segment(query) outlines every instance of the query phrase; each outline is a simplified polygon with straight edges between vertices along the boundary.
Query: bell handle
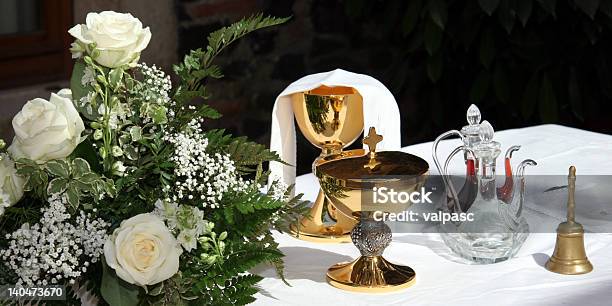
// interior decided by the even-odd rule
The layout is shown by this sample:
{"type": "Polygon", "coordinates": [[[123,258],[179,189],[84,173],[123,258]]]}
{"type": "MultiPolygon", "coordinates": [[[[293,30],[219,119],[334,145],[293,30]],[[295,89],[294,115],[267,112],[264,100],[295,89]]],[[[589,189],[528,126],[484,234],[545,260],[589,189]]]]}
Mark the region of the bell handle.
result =
{"type": "Polygon", "coordinates": [[[576,170],[575,166],[571,166],[569,169],[568,180],[568,200],[567,207],[568,205],[567,212],[567,222],[575,222],[575,190],[576,174],[576,170]]]}

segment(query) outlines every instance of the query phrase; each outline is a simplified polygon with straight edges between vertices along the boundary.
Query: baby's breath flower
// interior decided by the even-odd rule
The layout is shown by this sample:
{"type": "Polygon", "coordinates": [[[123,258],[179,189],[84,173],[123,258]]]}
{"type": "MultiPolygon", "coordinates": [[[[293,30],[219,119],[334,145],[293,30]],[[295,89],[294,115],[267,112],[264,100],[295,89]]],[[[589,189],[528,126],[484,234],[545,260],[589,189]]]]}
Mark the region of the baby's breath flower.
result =
{"type": "Polygon", "coordinates": [[[142,83],[137,85],[134,92],[141,96],[143,101],[159,104],[166,104],[170,102],[170,98],[169,93],[172,87],[170,76],[166,75],[165,72],[154,65],[149,67],[145,62],[137,65],[143,78],[142,83]]]}
{"type": "Polygon", "coordinates": [[[273,184],[271,184],[269,190],[268,194],[274,199],[282,201],[284,201],[288,200],[287,197],[287,191],[289,187],[282,179],[275,179],[273,184]]]}
{"type": "Polygon", "coordinates": [[[67,199],[53,194],[49,200],[49,206],[41,210],[42,216],[41,220],[32,226],[27,223],[23,224],[21,228],[11,234],[7,234],[8,248],[0,251],[0,259],[19,276],[17,285],[36,286],[58,283],[62,279],[73,281],[87,271],[88,262],[96,263],[103,252],[103,246],[107,237],[106,232],[109,224],[100,219],[95,219],[81,211],[72,222],[70,214],[66,212],[67,199]]]}
{"type": "Polygon", "coordinates": [[[224,194],[230,191],[240,192],[246,190],[250,184],[242,179],[238,174],[234,163],[228,154],[216,152],[217,153],[207,153],[208,142],[199,126],[200,122],[194,119],[188,125],[186,131],[167,136],[165,140],[175,145],[174,153],[170,159],[176,164],[174,172],[176,179],[175,185],[170,191],[169,200],[176,202],[183,200],[195,201],[198,206],[205,208],[218,208],[224,194]]]}

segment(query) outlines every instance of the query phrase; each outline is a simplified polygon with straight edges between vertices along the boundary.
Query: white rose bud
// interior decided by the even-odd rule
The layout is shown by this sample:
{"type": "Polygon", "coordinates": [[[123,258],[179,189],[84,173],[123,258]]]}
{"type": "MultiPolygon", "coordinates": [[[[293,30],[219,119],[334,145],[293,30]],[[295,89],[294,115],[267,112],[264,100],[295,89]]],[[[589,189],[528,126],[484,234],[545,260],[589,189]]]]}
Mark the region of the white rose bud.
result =
{"type": "Polygon", "coordinates": [[[103,131],[99,129],[96,129],[93,134],[93,138],[94,140],[98,140],[102,139],[103,135],[103,131]]]}
{"type": "Polygon", "coordinates": [[[125,174],[126,168],[123,163],[122,161],[117,161],[113,163],[112,168],[112,172],[113,174],[118,176],[122,176],[125,174]]]}
{"type": "Polygon", "coordinates": [[[28,101],[17,115],[13,118],[12,123],[15,134],[12,144],[8,149],[14,159],[27,158],[42,163],[51,160],[64,158],[70,155],[81,141],[81,134],[85,128],[82,120],[72,101],[71,90],[63,89],[56,94],[52,93],[49,101],[39,98],[28,101]]]}
{"type": "Polygon", "coordinates": [[[123,150],[118,146],[113,146],[112,149],[112,155],[115,157],[119,157],[123,155],[123,150]]]}
{"type": "Polygon", "coordinates": [[[107,155],[106,149],[104,147],[100,147],[99,150],[99,154],[103,160],[104,159],[105,159],[107,155]]]}
{"type": "Polygon", "coordinates": [[[119,277],[129,283],[143,286],[156,284],[170,278],[178,272],[179,266],[179,258],[182,253],[182,249],[179,243],[159,217],[149,213],[145,213],[133,217],[122,222],[120,227],[116,229],[106,242],[104,248],[104,255],[108,266],[114,269],[119,277]]]}
{"type": "MultiPolygon", "coordinates": [[[[68,31],[70,35],[76,38],[78,43],[85,45],[95,44],[95,48],[99,54],[94,60],[101,65],[106,67],[113,68],[119,67],[128,64],[133,64],[137,62],[141,51],[145,49],[150,41],[151,35],[149,27],[143,28],[142,24],[139,19],[135,18],[130,14],[119,13],[112,11],[106,11],[99,13],[88,13],[85,24],[76,25],[68,31]]],[[[73,48],[75,53],[83,52],[83,48],[73,48]]]]}
{"type": "Polygon", "coordinates": [[[25,181],[22,177],[18,175],[14,163],[7,154],[0,154],[0,217],[4,212],[5,208],[9,207],[18,202],[23,195],[25,181]]]}

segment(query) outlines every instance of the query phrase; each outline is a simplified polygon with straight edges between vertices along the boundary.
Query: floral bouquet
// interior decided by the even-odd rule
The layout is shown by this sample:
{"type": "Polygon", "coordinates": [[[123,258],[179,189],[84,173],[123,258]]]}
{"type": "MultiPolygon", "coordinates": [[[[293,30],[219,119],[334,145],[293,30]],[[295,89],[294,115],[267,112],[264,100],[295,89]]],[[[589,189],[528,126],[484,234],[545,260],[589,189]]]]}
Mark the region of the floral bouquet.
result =
{"type": "Polygon", "coordinates": [[[207,79],[223,77],[220,68],[211,62],[228,45],[252,31],[282,23],[288,20],[256,15],[211,33],[206,48],[191,51],[174,69],[176,82],[157,67],[138,62],[152,35],[133,15],[109,12],[87,14],[86,24],[77,25],[68,31],[76,39],[71,48],[75,62],[70,87],[51,94],[49,100],[38,98],[27,102],[13,120],[15,136],[8,149],[0,140],[0,285],[31,287],[58,285],[67,287],[67,300],[59,303],[80,305],[83,291],[95,298],[99,304],[122,305],[245,304],[253,301],[257,282],[263,278],[247,271],[260,263],[273,264],[282,279],[283,257],[272,236],[271,229],[284,230],[288,223],[304,212],[304,202],[290,196],[292,187],[273,182],[262,194],[262,185],[269,179],[263,163],[279,160],[277,154],[243,137],[233,137],[222,130],[205,130],[206,122],[222,115],[202,102],[209,97],[204,84],[207,79]]]}

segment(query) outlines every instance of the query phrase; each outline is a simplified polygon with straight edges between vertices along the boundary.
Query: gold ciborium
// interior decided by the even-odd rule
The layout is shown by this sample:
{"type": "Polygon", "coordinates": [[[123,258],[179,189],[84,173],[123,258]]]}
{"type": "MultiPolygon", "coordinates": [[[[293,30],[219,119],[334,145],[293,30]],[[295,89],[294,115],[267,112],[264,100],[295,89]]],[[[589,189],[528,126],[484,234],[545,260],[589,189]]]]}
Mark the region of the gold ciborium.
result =
{"type": "Polygon", "coordinates": [[[351,232],[351,239],[362,255],[354,261],[335,264],[327,270],[327,280],[332,286],[345,290],[360,292],[377,293],[389,292],[409,287],[416,281],[416,273],[411,267],[391,263],[381,256],[392,239],[391,229],[380,219],[386,213],[405,211],[412,203],[374,203],[373,193],[382,188],[408,194],[418,190],[424,185],[428,174],[428,163],[419,157],[403,152],[376,152],[376,144],[382,140],[382,136],[377,135],[374,128],[370,128],[369,135],[363,140],[370,148],[370,152],[365,156],[348,159],[338,159],[317,165],[315,173],[318,178],[327,198],[337,209],[338,215],[355,216],[359,221],[351,232]]]}
{"type": "MultiPolygon", "coordinates": [[[[308,141],[323,151],[313,164],[313,173],[316,166],[333,160],[351,158],[364,155],[366,151],[362,149],[343,151],[344,148],[352,143],[362,134],[364,122],[362,96],[352,87],[332,87],[322,86],[312,90],[292,95],[292,104],[295,118],[299,128],[308,141]]],[[[320,189],[318,195],[308,215],[291,225],[291,234],[300,239],[317,242],[349,242],[350,238],[348,234],[356,223],[356,219],[349,215],[338,214],[335,207],[329,203],[320,189]],[[333,220],[335,220],[335,224],[323,223],[323,213],[325,208],[333,220]]]]}

